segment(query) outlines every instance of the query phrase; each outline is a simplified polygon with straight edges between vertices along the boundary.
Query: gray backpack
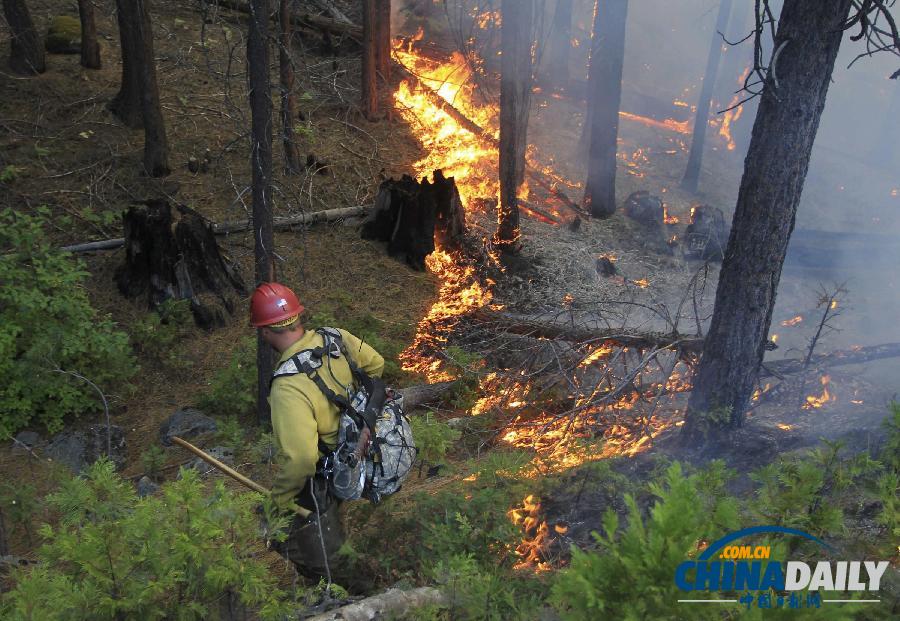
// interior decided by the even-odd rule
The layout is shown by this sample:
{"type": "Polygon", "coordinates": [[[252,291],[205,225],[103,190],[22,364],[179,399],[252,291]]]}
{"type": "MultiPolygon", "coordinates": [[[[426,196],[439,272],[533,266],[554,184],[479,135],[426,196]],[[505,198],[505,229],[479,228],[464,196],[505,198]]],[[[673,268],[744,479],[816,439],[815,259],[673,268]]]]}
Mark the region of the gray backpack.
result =
{"type": "Polygon", "coordinates": [[[409,421],[402,409],[402,396],[387,389],[381,379],[369,376],[356,365],[344,346],[340,331],[328,327],[317,330],[324,340],[323,346],[298,352],[276,369],[273,378],[304,373],[312,380],[329,401],[337,405],[341,412],[337,446],[333,449],[319,439],[319,450],[324,456],[317,465],[317,472],[327,478],[332,495],[341,500],[366,498],[375,503],[399,490],[412,469],[417,453],[409,421]],[[336,359],[343,358],[349,366],[354,380],[354,394],[340,395],[331,390],[319,376],[318,369],[336,359]]]}

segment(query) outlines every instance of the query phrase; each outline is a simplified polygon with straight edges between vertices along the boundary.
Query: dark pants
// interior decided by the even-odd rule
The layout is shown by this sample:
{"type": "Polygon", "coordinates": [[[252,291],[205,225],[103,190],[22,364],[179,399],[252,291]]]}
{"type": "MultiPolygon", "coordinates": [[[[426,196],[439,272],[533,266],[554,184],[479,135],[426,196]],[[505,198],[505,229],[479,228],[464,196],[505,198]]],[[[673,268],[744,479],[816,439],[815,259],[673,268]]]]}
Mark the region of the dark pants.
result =
{"type": "Polygon", "coordinates": [[[346,580],[348,574],[346,564],[337,554],[344,541],[345,537],[339,511],[340,503],[327,493],[327,483],[318,476],[308,482],[297,498],[297,504],[312,511],[313,515],[308,518],[297,516],[293,519],[287,538],[283,545],[282,554],[293,563],[301,575],[316,580],[327,577],[329,569],[334,582],[346,586],[340,579],[346,580]],[[313,502],[313,488],[315,492],[315,502],[313,502]],[[318,506],[318,517],[314,514],[318,506]]]}

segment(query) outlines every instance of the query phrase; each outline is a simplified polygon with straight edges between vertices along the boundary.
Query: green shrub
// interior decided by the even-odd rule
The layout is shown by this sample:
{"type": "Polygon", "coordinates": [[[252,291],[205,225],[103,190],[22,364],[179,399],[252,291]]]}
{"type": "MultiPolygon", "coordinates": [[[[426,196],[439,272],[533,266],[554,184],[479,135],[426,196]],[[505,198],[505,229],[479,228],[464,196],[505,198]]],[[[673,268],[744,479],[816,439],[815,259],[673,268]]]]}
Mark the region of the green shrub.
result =
{"type": "Polygon", "coordinates": [[[430,412],[423,416],[414,416],[409,419],[418,452],[418,457],[422,462],[434,465],[442,462],[448,450],[460,437],[461,433],[443,422],[430,419],[434,414],[430,412]]]}
{"type": "Polygon", "coordinates": [[[885,443],[881,453],[881,459],[889,469],[900,472],[900,402],[893,401],[890,405],[890,414],[883,422],[885,434],[885,443]]]}
{"type": "MultiPolygon", "coordinates": [[[[627,528],[619,535],[619,516],[609,509],[603,519],[604,535],[592,533],[601,550],[583,551],[573,547],[570,567],[559,574],[553,586],[550,600],[564,619],[579,620],[593,618],[646,619],[677,619],[681,612],[675,608],[679,592],[673,580],[676,567],[698,548],[698,541],[714,539],[737,526],[737,509],[735,501],[728,497],[708,498],[699,491],[700,476],[684,476],[680,464],[674,463],[668,469],[662,481],[651,485],[651,490],[657,500],[646,520],[632,495],[625,495],[625,501],[629,511],[627,528]]],[[[698,609],[697,618],[720,619],[721,610],[698,609]]]]}
{"type": "Polygon", "coordinates": [[[162,473],[163,468],[166,463],[166,453],[159,445],[153,444],[147,450],[143,451],[140,456],[140,462],[145,475],[154,481],[158,481],[162,473]]]}
{"type": "Polygon", "coordinates": [[[89,383],[68,373],[54,372],[58,369],[80,374],[106,391],[122,391],[122,385],[134,372],[135,362],[130,352],[127,336],[116,329],[109,318],[98,314],[91,305],[83,285],[87,275],[83,263],[51,247],[43,233],[42,226],[50,211],[43,207],[35,217],[15,213],[8,209],[0,212],[0,307],[0,437],[7,436],[35,420],[54,432],[62,427],[64,417],[102,410],[102,404],[96,391],[89,383]]]}
{"type": "Polygon", "coordinates": [[[219,416],[239,416],[252,412],[256,404],[257,373],[255,359],[256,343],[254,339],[245,339],[233,353],[228,366],[219,370],[214,377],[207,391],[199,397],[198,407],[209,414],[219,416]]]}
{"type": "Polygon", "coordinates": [[[110,461],[102,460],[93,465],[83,478],[72,478],[47,500],[62,515],[57,526],[44,525],[40,531],[45,543],[38,550],[39,564],[12,574],[16,586],[0,598],[0,617],[11,621],[29,619],[222,619],[221,603],[238,600],[242,604],[257,610],[262,619],[279,619],[290,612],[273,576],[258,556],[257,523],[251,508],[261,500],[258,494],[234,495],[219,482],[211,495],[205,493],[196,473],[184,469],[181,480],[163,485],[161,497],[137,498],[132,485],[118,477],[110,461]]]}
{"type": "Polygon", "coordinates": [[[132,324],[130,328],[132,343],[143,359],[148,357],[174,369],[184,369],[188,364],[179,356],[178,346],[193,330],[194,323],[189,300],[170,300],[162,303],[156,311],[150,311],[142,318],[132,324]]]}
{"type": "Polygon", "coordinates": [[[243,427],[236,416],[230,416],[217,419],[218,430],[215,437],[226,446],[230,447],[236,452],[243,449],[246,432],[245,428],[243,427]]]}

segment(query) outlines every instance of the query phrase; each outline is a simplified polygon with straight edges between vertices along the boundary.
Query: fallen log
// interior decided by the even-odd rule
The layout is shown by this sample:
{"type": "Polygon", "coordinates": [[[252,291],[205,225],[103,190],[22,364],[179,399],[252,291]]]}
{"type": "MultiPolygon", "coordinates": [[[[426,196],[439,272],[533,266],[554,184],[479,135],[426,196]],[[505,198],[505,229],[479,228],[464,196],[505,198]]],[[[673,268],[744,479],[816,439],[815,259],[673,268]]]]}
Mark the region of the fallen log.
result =
{"type": "Polygon", "coordinates": [[[333,3],[328,0],[313,0],[314,4],[319,7],[319,9],[326,12],[336,21],[350,25],[354,25],[352,21],[337,8],[333,3]]]}
{"type": "Polygon", "coordinates": [[[676,333],[648,332],[639,332],[627,329],[597,328],[569,322],[556,321],[481,309],[473,314],[472,319],[495,331],[539,338],[560,339],[574,343],[591,342],[598,343],[603,342],[614,343],[621,346],[650,349],[667,348],[684,352],[702,352],[704,338],[694,335],[684,335],[676,333]]]}
{"type": "Polygon", "coordinates": [[[370,621],[374,619],[393,618],[405,618],[417,609],[427,606],[441,606],[446,603],[446,599],[442,592],[432,587],[421,587],[408,590],[394,588],[389,589],[385,592],[307,619],[307,621],[370,621]]]}
{"type": "Polygon", "coordinates": [[[758,378],[778,377],[802,372],[810,369],[825,368],[855,364],[860,364],[873,361],[900,357],[900,343],[888,343],[878,345],[859,347],[848,350],[839,350],[824,354],[818,354],[813,356],[807,366],[802,359],[785,359],[762,363],[758,378]]]}
{"type": "MultiPolygon", "coordinates": [[[[309,225],[365,215],[369,209],[369,205],[327,210],[274,219],[273,228],[282,229],[300,225],[309,225]]],[[[63,246],[61,250],[75,253],[115,249],[124,245],[124,238],[115,238],[111,239],[63,246]]],[[[219,224],[213,223],[210,226],[214,235],[225,235],[251,229],[253,224],[249,221],[233,221],[219,224]]]]}
{"type": "MultiPolygon", "coordinates": [[[[362,40],[362,28],[352,23],[348,23],[324,16],[303,12],[299,13],[293,12],[291,16],[292,25],[324,31],[332,34],[348,36],[358,41],[362,40]]],[[[242,0],[218,0],[218,5],[250,15],[249,3],[242,0]]],[[[273,12],[273,16],[278,14],[273,12]]]]}
{"type": "MultiPolygon", "coordinates": [[[[411,81],[414,86],[418,86],[431,103],[445,112],[455,120],[465,129],[494,149],[499,149],[499,140],[468,117],[421,80],[401,63],[395,59],[396,64],[402,76],[411,81]]],[[[559,189],[556,181],[541,171],[526,163],[526,175],[566,206],[581,216],[586,216],[589,214],[568,197],[563,191],[559,189]]]]}
{"type": "Polygon", "coordinates": [[[403,398],[403,408],[408,412],[421,405],[432,402],[440,397],[457,383],[456,381],[445,381],[432,384],[424,384],[411,386],[396,390],[403,398]]]}

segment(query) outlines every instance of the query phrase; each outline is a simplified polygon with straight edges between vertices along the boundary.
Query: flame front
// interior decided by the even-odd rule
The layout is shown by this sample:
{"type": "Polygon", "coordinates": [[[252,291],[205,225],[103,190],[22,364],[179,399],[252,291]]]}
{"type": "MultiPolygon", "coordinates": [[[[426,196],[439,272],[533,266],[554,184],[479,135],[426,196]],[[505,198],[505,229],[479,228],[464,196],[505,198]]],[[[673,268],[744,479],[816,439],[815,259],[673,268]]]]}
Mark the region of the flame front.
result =
{"type": "Polygon", "coordinates": [[[822,407],[826,404],[835,401],[835,396],[829,391],[830,377],[829,375],[823,375],[820,381],[822,386],[822,395],[810,395],[806,397],[806,402],[802,405],[803,409],[818,409],[822,407]]]}

